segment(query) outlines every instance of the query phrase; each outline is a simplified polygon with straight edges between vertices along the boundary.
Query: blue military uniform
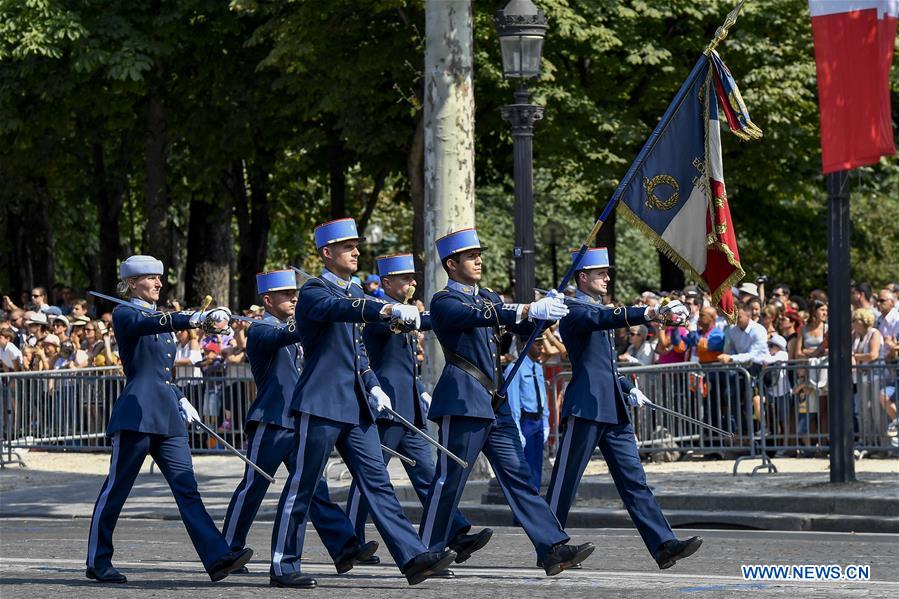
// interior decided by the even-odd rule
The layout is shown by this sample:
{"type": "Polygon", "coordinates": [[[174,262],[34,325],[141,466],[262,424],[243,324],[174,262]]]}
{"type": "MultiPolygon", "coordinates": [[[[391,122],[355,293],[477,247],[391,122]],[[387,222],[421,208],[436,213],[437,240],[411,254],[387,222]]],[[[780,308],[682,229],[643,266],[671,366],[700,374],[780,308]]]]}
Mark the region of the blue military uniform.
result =
{"type": "MultiPolygon", "coordinates": [[[[625,397],[633,387],[618,371],[614,341],[614,329],[647,323],[644,308],[607,308],[589,295],[578,290],[576,300],[569,303],[569,314],[560,321],[559,329],[572,365],[572,378],[566,389],[560,419],[564,428],[547,495],[547,501],[560,522],[564,525],[576,496],[577,488],[595,447],[599,446],[621,498],[649,551],[654,554],[664,542],[677,539],[646,482],[645,474],[640,459],[625,397]]],[[[585,256],[582,268],[607,268],[609,264],[605,248],[595,248],[585,256]]]]}
{"type": "MultiPolygon", "coordinates": [[[[375,418],[367,399],[368,393],[379,384],[366,355],[359,323],[379,322],[384,304],[364,298],[360,287],[340,278],[326,270],[321,277],[307,281],[300,291],[296,312],[300,317],[297,327],[305,353],[304,368],[293,394],[291,409],[295,414],[297,434],[289,465],[289,479],[280,498],[272,542],[272,574],[277,577],[299,571],[303,544],[303,526],[315,485],[321,476],[331,451],[336,446],[371,507],[373,519],[396,564],[402,568],[427,551],[403,513],[390,482],[382,457],[375,418]]],[[[321,247],[347,239],[359,239],[353,222],[351,231],[343,230],[339,225],[352,219],[320,225],[316,230],[316,246],[321,247]]]]}
{"type": "MultiPolygon", "coordinates": [[[[425,430],[428,408],[422,400],[424,389],[416,370],[416,333],[393,333],[387,321],[365,324],[363,330],[364,344],[370,357],[370,364],[383,389],[392,400],[394,410],[406,419],[425,430]]],[[[415,461],[415,466],[403,464],[415,491],[423,505],[434,476],[435,468],[430,446],[418,435],[385,413],[377,418],[377,426],[382,444],[415,461]]],[[[355,525],[356,534],[363,539],[368,507],[355,481],[350,486],[347,505],[347,513],[355,525]]],[[[402,274],[414,273],[414,265],[411,253],[378,258],[378,264],[381,277],[402,274]]],[[[471,526],[458,509],[454,512],[450,538],[470,530],[471,526]]],[[[429,314],[423,313],[420,330],[424,331],[431,330],[431,320],[429,314]]],[[[390,457],[386,453],[383,457],[386,464],[390,457]]],[[[397,303],[385,295],[387,301],[397,303]]]]}
{"type": "MultiPolygon", "coordinates": [[[[211,571],[213,564],[231,553],[228,545],[204,507],[193,471],[185,424],[179,409],[179,399],[184,396],[174,383],[172,375],[175,349],[174,331],[190,328],[190,313],[151,315],[141,310],[155,310],[155,306],[138,299],[131,299],[134,308],[119,305],[113,312],[112,321],[127,382],[115,403],[106,434],[112,437],[112,452],[109,474],[103,484],[92,514],[86,562],[89,570],[100,571],[111,567],[113,551],[112,536],[118,518],[147,454],[151,455],[168,482],[191,540],[207,571],[211,571]]],[[[127,270],[134,262],[130,259],[122,265],[123,278],[145,274],[162,274],[162,263],[154,260],[149,269],[144,265],[140,272],[127,270]]]]}
{"type": "MultiPolygon", "coordinates": [[[[530,481],[530,469],[525,459],[518,431],[506,400],[494,412],[491,395],[479,381],[448,360],[435,388],[428,418],[438,423],[441,443],[470,465],[464,469],[441,453],[420,526],[421,538],[433,551],[445,547],[450,539],[452,516],[458,505],[465,484],[479,454],[483,451],[491,465],[514,515],[536,548],[538,559],[542,560],[556,544],[566,543],[570,539],[530,481]]],[[[450,281],[447,287],[435,294],[431,301],[430,312],[433,329],[443,348],[462,357],[492,379],[494,384],[498,382],[497,361],[498,342],[490,328],[503,327],[525,336],[533,330],[533,324],[519,320],[520,306],[503,303],[499,295],[489,290],[450,281]]],[[[438,240],[440,258],[480,246],[475,231],[466,230],[438,240]]]]}
{"type": "MultiPolygon", "coordinates": [[[[281,320],[266,312],[260,324],[252,324],[247,334],[247,355],[257,388],[257,397],[248,410],[246,430],[249,448],[247,457],[270,475],[274,475],[281,463],[288,464],[294,442],[295,418],[290,409],[292,394],[300,376],[302,352],[298,344],[299,334],[294,327],[280,327],[281,320]]],[[[233,551],[244,547],[247,535],[270,483],[248,466],[230,501],[223,526],[225,537],[233,551]]],[[[321,479],[316,486],[310,507],[309,516],[331,557],[336,560],[343,551],[360,544],[351,523],[341,508],[331,501],[325,480],[321,479]]],[[[279,290],[296,288],[295,274],[291,269],[257,274],[257,289],[260,294],[279,290]]]]}

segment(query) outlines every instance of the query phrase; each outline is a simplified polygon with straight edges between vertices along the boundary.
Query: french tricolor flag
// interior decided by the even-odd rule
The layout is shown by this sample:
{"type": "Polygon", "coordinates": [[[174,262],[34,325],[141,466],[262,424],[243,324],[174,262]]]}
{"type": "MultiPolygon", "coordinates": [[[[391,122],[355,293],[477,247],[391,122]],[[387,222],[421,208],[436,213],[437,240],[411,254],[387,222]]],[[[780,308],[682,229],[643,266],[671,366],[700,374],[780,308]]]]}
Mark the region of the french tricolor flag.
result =
{"type": "Polygon", "coordinates": [[[825,174],[878,162],[881,157],[896,154],[892,125],[889,78],[899,11],[899,0],[809,0],[817,70],[822,150],[822,169],[825,174]]]}
{"type": "Polygon", "coordinates": [[[618,211],[650,238],[656,247],[671,258],[694,280],[701,282],[709,291],[722,312],[732,319],[735,315],[731,287],[743,277],[736,237],[725,188],[720,135],[723,119],[734,133],[743,139],[758,139],[763,132],[751,121],[741,95],[728,69],[715,51],[701,57],[617,188],[611,201],[618,201],[618,211]]]}

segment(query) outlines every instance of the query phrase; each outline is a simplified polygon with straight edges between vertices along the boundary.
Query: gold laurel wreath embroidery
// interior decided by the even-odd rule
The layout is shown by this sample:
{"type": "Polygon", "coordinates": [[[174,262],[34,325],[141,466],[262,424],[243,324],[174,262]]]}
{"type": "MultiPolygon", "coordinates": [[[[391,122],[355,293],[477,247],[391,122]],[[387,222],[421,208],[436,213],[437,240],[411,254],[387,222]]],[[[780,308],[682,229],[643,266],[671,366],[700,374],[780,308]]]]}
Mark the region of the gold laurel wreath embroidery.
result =
{"type": "Polygon", "coordinates": [[[673,176],[665,174],[655,175],[652,179],[644,178],[643,185],[647,195],[646,200],[646,205],[657,210],[669,210],[675,206],[679,198],[679,186],[676,179],[673,176]],[[674,190],[673,194],[667,199],[663,199],[654,194],[654,189],[660,185],[668,185],[674,190]]]}

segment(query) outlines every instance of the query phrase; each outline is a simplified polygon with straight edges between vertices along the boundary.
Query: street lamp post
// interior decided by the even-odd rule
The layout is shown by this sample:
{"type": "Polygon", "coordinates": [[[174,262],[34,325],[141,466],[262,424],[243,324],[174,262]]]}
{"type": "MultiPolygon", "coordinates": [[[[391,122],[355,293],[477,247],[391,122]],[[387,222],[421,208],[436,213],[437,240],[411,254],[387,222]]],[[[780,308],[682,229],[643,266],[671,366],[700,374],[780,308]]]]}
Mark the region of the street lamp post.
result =
{"type": "Polygon", "coordinates": [[[558,246],[562,241],[564,233],[564,227],[559,223],[553,220],[549,220],[543,227],[541,233],[541,241],[550,247],[551,255],[552,279],[550,287],[555,288],[559,284],[557,261],[557,250],[558,246]]]}
{"type": "Polygon", "coordinates": [[[515,207],[515,246],[512,253],[515,263],[515,286],[514,297],[517,302],[529,302],[533,300],[533,289],[535,285],[533,174],[532,142],[534,123],[543,117],[543,107],[531,104],[526,81],[539,75],[540,64],[543,42],[547,26],[547,19],[543,11],[539,9],[529,0],[511,0],[505,7],[497,12],[495,20],[501,47],[504,77],[522,80],[514,95],[515,103],[501,107],[502,118],[511,124],[513,139],[515,207]]]}
{"type": "Polygon", "coordinates": [[[372,223],[365,231],[366,240],[368,243],[372,253],[371,260],[371,273],[377,273],[377,257],[380,253],[381,248],[381,244],[384,239],[384,234],[383,229],[379,223],[372,223]]]}

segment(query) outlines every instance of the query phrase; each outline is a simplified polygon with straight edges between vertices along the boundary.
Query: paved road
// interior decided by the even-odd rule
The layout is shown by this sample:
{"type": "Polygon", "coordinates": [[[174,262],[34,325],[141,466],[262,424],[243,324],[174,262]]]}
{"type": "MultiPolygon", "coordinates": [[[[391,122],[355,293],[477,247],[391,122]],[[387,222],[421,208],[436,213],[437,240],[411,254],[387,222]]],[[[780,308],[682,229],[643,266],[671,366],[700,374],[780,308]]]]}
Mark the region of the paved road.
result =
{"type": "MultiPolygon", "coordinates": [[[[157,520],[122,520],[116,532],[116,565],[130,578],[127,586],[100,586],[82,577],[88,521],[49,519],[0,519],[0,595],[4,599],[20,598],[131,597],[143,599],[174,596],[248,598],[264,593],[266,597],[293,597],[307,593],[317,598],[386,597],[410,596],[432,598],[452,596],[475,597],[597,597],[602,596],[669,597],[674,593],[687,596],[734,597],[755,594],[801,597],[899,597],[899,539],[894,535],[747,531],[738,530],[678,531],[678,535],[701,534],[706,541],[699,553],[671,569],[659,572],[634,531],[622,529],[581,529],[569,531],[575,541],[592,540],[599,547],[582,569],[548,579],[534,567],[535,558],[530,544],[520,529],[499,528],[490,544],[464,565],[456,566],[455,581],[428,581],[410,590],[383,548],[378,552],[385,561],[381,566],[357,567],[351,574],[337,577],[315,533],[309,529],[304,571],[316,576],[320,587],[314,591],[268,589],[268,563],[271,522],[259,522],[251,532],[250,544],[257,549],[257,559],[250,564],[251,574],[214,584],[205,576],[180,522],[157,520]],[[758,563],[781,564],[870,564],[872,582],[752,582],[741,579],[740,565],[758,563]]],[[[371,528],[370,538],[379,538],[371,528]]]]}

